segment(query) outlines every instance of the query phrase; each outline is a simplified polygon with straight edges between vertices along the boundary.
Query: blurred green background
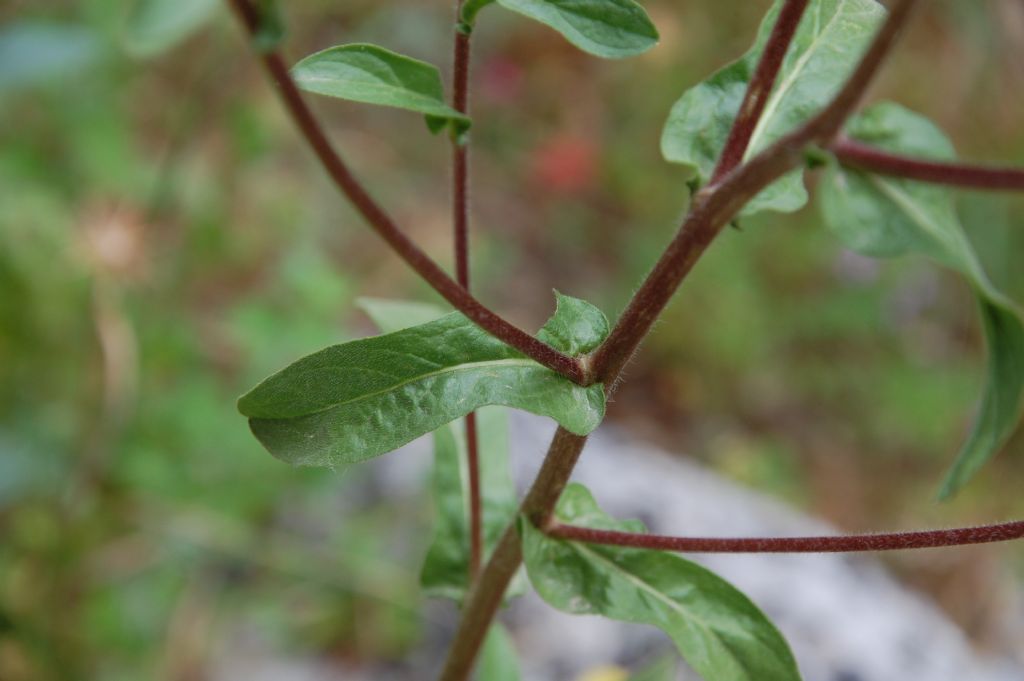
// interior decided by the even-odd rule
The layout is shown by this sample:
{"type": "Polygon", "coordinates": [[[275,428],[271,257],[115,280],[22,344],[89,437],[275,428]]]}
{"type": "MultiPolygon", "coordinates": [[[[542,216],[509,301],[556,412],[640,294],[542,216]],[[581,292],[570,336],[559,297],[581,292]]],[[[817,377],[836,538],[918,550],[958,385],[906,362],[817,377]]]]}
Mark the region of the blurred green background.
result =
{"type": "MultiPolygon", "coordinates": [[[[144,16],[127,0],[7,0],[0,8],[0,679],[201,679],[240,621],[270,650],[317,653],[356,662],[402,658],[421,638],[416,572],[428,535],[428,500],[418,495],[381,505],[363,473],[289,469],[262,451],[233,407],[237,396],[269,372],[324,345],[373,332],[352,304],[359,294],[435,300],[340,200],[284,115],[228,11],[212,0],[173,2],[174,18],[144,16]]],[[[1019,436],[954,503],[937,505],[934,490],[969,426],[982,375],[982,349],[971,296],[960,280],[921,260],[874,263],[841,251],[811,209],[797,215],[749,220],[717,241],[634,361],[610,411],[610,422],[853,530],[973,523],[1024,516],[1024,435],[1019,436]]],[[[552,32],[496,8],[482,14],[474,58],[474,276],[477,295],[518,323],[536,329],[553,308],[552,287],[617,313],[675,228],[688,200],[683,171],[660,160],[658,140],[667,109],[686,88],[745,50],[768,3],[646,0],[663,44],[640,58],[608,63],[581,54],[552,32]]],[[[1024,6],[1014,0],[943,0],[927,4],[876,91],[929,115],[950,133],[966,159],[1024,163],[1024,6]]],[[[403,226],[440,262],[450,264],[447,144],[407,113],[317,99],[314,106],[348,159],[403,226]]],[[[376,42],[449,69],[452,1],[309,0],[285,3],[289,59],[341,42],[376,42]]],[[[1001,596],[1024,575],[1024,550],[996,547],[894,557],[889,563],[911,583],[928,591],[983,645],[997,635],[1001,596]]],[[[960,203],[969,233],[999,287],[1024,302],[1024,201],[1015,197],[964,194],[960,203]]]]}

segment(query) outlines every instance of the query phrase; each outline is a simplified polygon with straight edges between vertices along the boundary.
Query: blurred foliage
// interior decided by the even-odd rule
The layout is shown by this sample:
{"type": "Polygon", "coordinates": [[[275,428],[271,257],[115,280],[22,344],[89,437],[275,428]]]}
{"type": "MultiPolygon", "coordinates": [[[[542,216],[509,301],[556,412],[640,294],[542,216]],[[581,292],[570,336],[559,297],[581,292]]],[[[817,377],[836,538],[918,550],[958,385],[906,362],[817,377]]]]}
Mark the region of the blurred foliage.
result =
{"type": "MultiPolygon", "coordinates": [[[[380,507],[368,471],[292,470],[263,453],[233,406],[241,390],[300,354],[371,331],[351,303],[358,294],[435,300],[363,227],[334,192],[289,125],[225,9],[192,2],[216,18],[207,30],[162,37],[161,52],[139,48],[137,7],[125,0],[13,0],[0,7],[0,618],[0,680],[192,678],[229,650],[248,642],[270,651],[317,651],[348,661],[401,658],[421,635],[416,570],[425,550],[427,501],[417,495],[380,507]]],[[[1020,436],[954,504],[936,506],[933,490],[970,421],[982,353],[969,293],[954,278],[919,260],[877,265],[842,252],[810,213],[746,221],[715,244],[634,362],[610,414],[614,422],[855,529],[961,523],[1024,515],[1024,437],[1020,436]]],[[[742,52],[768,3],[648,0],[663,43],[644,57],[609,64],[580,55],[557,36],[506,12],[481,14],[474,60],[474,271],[480,296],[533,329],[550,314],[550,288],[586,298],[615,314],[670,236],[688,200],[681,172],[660,160],[657,142],[667,110],[683,89],[742,52]]],[[[967,158],[1020,163],[1024,156],[1024,13],[1014,0],[969,3],[945,0],[929,4],[877,90],[938,120],[967,158]]],[[[431,254],[448,264],[446,145],[402,113],[317,101],[329,130],[378,196],[431,254]]],[[[372,41],[448,68],[450,3],[309,0],[284,4],[293,59],[339,42],[372,41]]],[[[1001,288],[1024,301],[1024,205],[1019,198],[969,195],[960,203],[971,236],[1001,288]]],[[[905,560],[920,584],[943,583],[943,569],[976,587],[971,565],[905,560]]]]}

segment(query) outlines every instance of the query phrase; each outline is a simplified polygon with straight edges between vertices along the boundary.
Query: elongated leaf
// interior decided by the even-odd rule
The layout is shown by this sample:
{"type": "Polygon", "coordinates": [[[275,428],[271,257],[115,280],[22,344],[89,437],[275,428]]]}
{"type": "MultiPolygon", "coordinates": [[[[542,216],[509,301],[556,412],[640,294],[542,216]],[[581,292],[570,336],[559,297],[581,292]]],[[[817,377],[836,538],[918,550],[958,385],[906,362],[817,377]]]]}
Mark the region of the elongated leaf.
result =
{"type": "MultiPolygon", "coordinates": [[[[987,378],[980,409],[971,432],[942,487],[941,496],[946,498],[959,490],[1006,441],[1018,423],[1024,402],[1024,328],[1018,308],[991,284],[964,233],[948,190],[933,185],[864,173],[845,168],[833,161],[826,173],[821,192],[821,204],[826,223],[851,249],[872,257],[891,257],[920,253],[965,275],[978,296],[988,352],[987,378]]],[[[885,103],[873,107],[850,122],[847,132],[854,138],[884,150],[926,158],[951,159],[956,155],[946,136],[925,118],[896,105],[885,103]]]]}
{"type": "Polygon", "coordinates": [[[220,4],[217,0],[135,0],[125,31],[125,44],[128,50],[134,54],[143,57],[154,56],[175,47],[207,24],[214,15],[220,4]]]}
{"type": "Polygon", "coordinates": [[[481,681],[519,681],[521,677],[518,658],[514,644],[506,629],[496,621],[489,630],[481,651],[481,656],[477,678],[481,681]]]}
{"type": "MultiPolygon", "coordinates": [[[[884,17],[884,8],[875,0],[812,0],[795,35],[763,113],[750,141],[746,158],[764,149],[813,116],[831,100],[854,67],[884,17]]],[[[743,99],[747,87],[777,19],[783,0],[776,0],[760,27],[754,46],[739,60],[727,66],[685,93],[673,106],[663,132],[661,143],[663,156],[669,161],[692,167],[701,185],[710,179],[743,99]]],[[[743,209],[740,215],[750,215],[767,210],[791,212],[805,206],[808,196],[803,184],[803,170],[796,170],[766,188],[743,209]]]]}
{"type": "Polygon", "coordinates": [[[531,18],[556,30],[578,48],[593,55],[606,58],[622,58],[642,53],[656,45],[659,39],[658,32],[642,7],[633,0],[497,0],[501,6],[531,18]]]}
{"type": "MultiPolygon", "coordinates": [[[[548,603],[561,610],[577,614],[597,614],[621,621],[651,624],[664,630],[672,639],[685,659],[708,681],[793,681],[800,678],[794,659],[783,637],[753,603],[724,580],[694,563],[667,553],[642,549],[593,545],[552,539],[534,527],[527,519],[520,519],[524,558],[531,584],[548,603]]],[[[636,532],[644,529],[637,521],[615,521],[602,512],[587,489],[575,483],[564,491],[555,514],[560,521],[594,528],[636,532]]]]}
{"type": "Polygon", "coordinates": [[[370,44],[350,44],[330,48],[307,56],[293,67],[291,73],[297,84],[306,91],[348,100],[409,110],[424,114],[431,130],[437,132],[450,123],[459,134],[464,132],[470,127],[470,119],[446,105],[439,72],[435,66],[370,44]]]}
{"type": "MultiPolygon", "coordinates": [[[[461,314],[453,313],[432,322],[386,335],[335,345],[300,360],[264,381],[239,400],[239,411],[250,419],[251,431],[272,454],[295,465],[338,465],[361,461],[392,450],[478,408],[492,404],[508,406],[551,417],[573,433],[589,434],[604,416],[604,388],[598,384],[583,388],[529,359],[477,327],[461,314]]],[[[566,326],[558,310],[549,325],[566,326]]]]}
{"type": "Polygon", "coordinates": [[[444,316],[449,311],[439,306],[428,303],[395,300],[363,297],[356,301],[357,306],[365,312],[379,329],[384,333],[389,333],[428,323],[444,316]]]}
{"type": "MultiPolygon", "coordinates": [[[[461,602],[467,590],[470,552],[469,483],[464,422],[454,421],[434,431],[435,454],[432,490],[436,509],[434,537],[421,572],[421,584],[427,596],[446,597],[461,602]]],[[[507,418],[505,409],[501,407],[486,407],[476,411],[482,505],[482,521],[485,559],[489,556],[504,530],[515,517],[518,505],[515,488],[509,472],[507,418]]],[[[510,591],[511,596],[522,592],[522,579],[510,591]]]]}

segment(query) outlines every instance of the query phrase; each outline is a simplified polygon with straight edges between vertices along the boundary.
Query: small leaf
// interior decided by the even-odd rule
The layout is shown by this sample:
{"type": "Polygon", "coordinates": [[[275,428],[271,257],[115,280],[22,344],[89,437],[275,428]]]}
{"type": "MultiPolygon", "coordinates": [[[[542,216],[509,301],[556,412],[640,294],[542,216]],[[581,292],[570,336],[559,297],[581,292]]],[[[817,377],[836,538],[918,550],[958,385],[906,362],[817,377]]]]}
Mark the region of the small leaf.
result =
{"type": "Polygon", "coordinates": [[[126,48],[133,54],[142,57],[154,56],[177,46],[207,24],[221,4],[218,0],[137,0],[134,4],[126,26],[125,39],[126,48]]]}
{"type": "Polygon", "coordinates": [[[389,333],[428,323],[443,317],[449,311],[437,305],[426,303],[364,297],[356,300],[356,305],[366,313],[382,333],[389,333]]]}
{"type": "MultiPolygon", "coordinates": [[[[421,572],[421,584],[427,596],[451,598],[461,603],[469,586],[470,539],[468,471],[464,423],[460,420],[451,422],[434,432],[434,460],[432,492],[436,509],[434,535],[421,572]]],[[[515,517],[518,505],[516,491],[509,472],[507,418],[505,409],[500,407],[486,407],[476,412],[482,506],[482,519],[485,561],[502,534],[515,517]]],[[[517,579],[508,595],[517,595],[523,591],[523,580],[517,579]]]]}
{"type": "MultiPolygon", "coordinates": [[[[239,400],[239,411],[249,418],[252,432],[273,455],[295,465],[337,465],[361,461],[385,453],[487,404],[504,405],[551,417],[573,433],[585,435],[597,427],[604,415],[605,397],[600,383],[584,388],[542,366],[483,331],[461,314],[453,313],[431,322],[389,334],[333,346],[300,360],[262,382],[239,400]]],[[[564,326],[565,309],[559,310],[547,326],[564,326]]],[[[590,329],[580,330],[590,339],[590,329]]]]}
{"type": "MultiPolygon", "coordinates": [[[[795,34],[761,118],[752,135],[745,158],[749,158],[804,123],[828,103],[843,84],[882,21],[886,10],[875,0],[812,0],[795,34]]],[[[691,167],[702,185],[709,181],[740,107],[748,85],[777,19],[784,0],[776,0],[761,24],[754,46],[744,56],[686,92],[672,108],[661,138],[662,153],[666,160],[691,167]]],[[[747,216],[767,210],[792,212],[804,207],[808,198],[803,183],[803,171],[797,169],[770,185],[745,206],[740,214],[747,216]]]]}
{"type": "MultiPolygon", "coordinates": [[[[684,658],[707,681],[794,681],[800,678],[792,653],[780,633],[752,602],[724,580],[692,562],[667,553],[643,549],[593,545],[550,538],[521,517],[524,559],[531,582],[543,599],[556,608],[573,614],[597,614],[617,620],[655,625],[670,635],[684,658]]],[[[593,528],[636,532],[644,530],[640,523],[615,521],[602,512],[590,494],[582,485],[573,484],[566,488],[556,510],[557,520],[593,528]]]]}
{"type": "MultiPolygon", "coordinates": [[[[850,248],[865,255],[882,258],[921,253],[967,277],[979,300],[988,353],[987,378],[978,416],[964,445],[939,494],[946,499],[960,489],[1005,443],[1017,425],[1024,402],[1024,330],[1019,309],[990,283],[962,228],[948,189],[934,185],[865,173],[842,167],[832,158],[821,187],[821,206],[827,226],[850,248]]],[[[927,158],[946,160],[956,158],[953,146],[943,133],[926,119],[898,105],[884,102],[869,109],[848,123],[847,135],[885,151],[927,158]]]]}
{"type": "Polygon", "coordinates": [[[604,58],[621,58],[643,53],[657,44],[659,37],[657,30],[642,7],[633,0],[498,0],[499,4],[508,9],[524,15],[556,30],[570,42],[585,52],[604,58]]]}
{"type": "Polygon", "coordinates": [[[584,300],[567,296],[555,291],[556,301],[556,313],[538,334],[539,339],[571,356],[579,356],[594,350],[610,334],[610,326],[607,318],[602,311],[584,300]]]}
{"type": "Polygon", "coordinates": [[[520,681],[521,675],[517,653],[513,641],[505,628],[499,622],[494,622],[489,630],[481,651],[481,656],[477,678],[481,681],[520,681]]]}
{"type": "Polygon", "coordinates": [[[452,125],[456,133],[462,135],[470,126],[470,119],[446,105],[439,72],[435,66],[370,44],[349,44],[330,48],[313,54],[303,59],[292,68],[292,75],[298,85],[307,91],[348,100],[409,110],[424,114],[431,132],[437,132],[447,124],[452,125]]]}

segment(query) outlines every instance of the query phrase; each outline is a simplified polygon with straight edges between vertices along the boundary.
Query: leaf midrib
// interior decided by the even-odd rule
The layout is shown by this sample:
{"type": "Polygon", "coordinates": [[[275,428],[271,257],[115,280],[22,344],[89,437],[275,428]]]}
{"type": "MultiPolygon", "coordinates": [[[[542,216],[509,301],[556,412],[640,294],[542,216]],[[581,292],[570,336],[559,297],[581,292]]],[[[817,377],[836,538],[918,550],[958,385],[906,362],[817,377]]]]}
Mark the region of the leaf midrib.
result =
{"type": "MultiPolygon", "coordinates": [[[[751,137],[744,160],[749,159],[757,150],[757,144],[764,135],[771,120],[782,101],[816,50],[820,41],[830,30],[834,22],[838,19],[848,0],[841,0],[840,4],[836,6],[835,11],[830,19],[814,38],[806,50],[772,95],[751,137]]],[[[821,6],[819,3],[819,21],[821,6]]]]}
{"type": "Polygon", "coordinates": [[[367,393],[345,400],[332,403],[321,408],[290,416],[280,417],[270,417],[250,416],[248,417],[263,420],[286,420],[311,416],[347,406],[358,402],[372,399],[401,389],[412,384],[446,374],[492,367],[508,367],[521,366],[525,368],[537,367],[542,368],[539,364],[529,358],[513,359],[507,359],[465,363],[450,366],[426,373],[420,374],[400,382],[373,392],[367,393]]]}
{"type": "Polygon", "coordinates": [[[569,541],[568,544],[579,553],[603,563],[609,566],[639,588],[650,593],[681,615],[690,618],[711,636],[720,641],[723,647],[728,650],[728,645],[717,634],[712,626],[699,616],[684,608],[674,600],[664,594],[649,583],[632,573],[625,570],[616,563],[577,542],[569,541]]]}

